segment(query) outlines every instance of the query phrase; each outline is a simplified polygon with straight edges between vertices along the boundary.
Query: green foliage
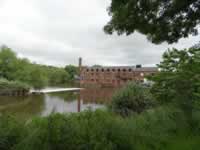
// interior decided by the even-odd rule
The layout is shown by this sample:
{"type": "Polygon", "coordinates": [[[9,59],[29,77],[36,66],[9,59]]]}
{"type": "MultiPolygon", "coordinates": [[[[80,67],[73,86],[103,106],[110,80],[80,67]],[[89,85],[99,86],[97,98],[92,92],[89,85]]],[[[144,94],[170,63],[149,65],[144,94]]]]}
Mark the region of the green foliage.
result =
{"type": "Polygon", "coordinates": [[[176,42],[181,38],[184,37],[184,38],[191,34],[198,35],[197,26],[200,22],[199,20],[200,16],[200,4],[199,0],[189,0],[191,1],[185,0],[112,0],[111,5],[108,9],[109,15],[111,16],[111,20],[108,23],[104,28],[105,32],[112,34],[115,30],[119,35],[125,33],[128,35],[133,33],[136,31],[146,35],[149,40],[154,43],[168,42],[169,44],[176,42]]]}
{"type": "Polygon", "coordinates": [[[182,111],[176,109],[172,107],[160,107],[155,109],[151,109],[133,117],[129,118],[123,118],[102,110],[98,110],[94,112],[90,111],[87,111],[75,114],[53,114],[44,118],[35,118],[26,123],[20,123],[12,118],[0,117],[0,148],[3,150],[47,150],[45,149],[52,150],[95,150],[125,150],[123,149],[132,150],[157,150],[178,147],[180,148],[184,143],[187,147],[187,140],[190,140],[189,144],[192,148],[195,147],[200,146],[198,139],[200,139],[199,132],[191,132],[188,128],[187,122],[182,111]]]}
{"type": "Polygon", "coordinates": [[[25,128],[23,123],[19,123],[18,121],[13,118],[9,116],[0,116],[0,149],[3,150],[10,150],[21,141],[25,132],[25,128]]]}
{"type": "Polygon", "coordinates": [[[163,61],[159,64],[160,72],[155,75],[150,79],[154,81],[154,84],[151,90],[155,97],[161,104],[172,103],[181,108],[188,116],[188,118],[192,118],[192,112],[195,110],[200,108],[200,73],[200,49],[192,49],[194,48],[189,49],[179,50],[175,49],[169,50],[163,54],[163,61]]]}
{"type": "Polygon", "coordinates": [[[127,86],[123,88],[116,92],[113,97],[110,106],[111,111],[121,114],[123,116],[128,116],[134,113],[140,113],[151,106],[153,104],[152,97],[150,93],[148,88],[136,83],[132,83],[132,82],[125,85],[127,86]]]}
{"type": "Polygon", "coordinates": [[[29,87],[30,89],[29,85],[26,84],[18,81],[9,81],[5,79],[1,78],[0,79],[0,95],[7,95],[18,92],[23,92],[28,93],[29,91],[29,87]]]}
{"type": "Polygon", "coordinates": [[[28,59],[25,59],[17,58],[16,54],[9,48],[3,45],[0,49],[0,78],[4,78],[8,80],[24,82],[24,83],[28,84],[34,88],[36,88],[40,89],[46,86],[50,86],[63,85],[74,81],[74,76],[77,72],[77,68],[73,66],[66,67],[69,69],[58,67],[48,66],[36,64],[31,63],[28,59]]]}
{"type": "Polygon", "coordinates": [[[17,60],[16,54],[9,48],[5,46],[2,46],[0,49],[0,76],[1,78],[5,78],[9,80],[13,80],[12,73],[12,72],[16,71],[15,65],[17,60]]]}
{"type": "Polygon", "coordinates": [[[69,65],[65,67],[66,72],[68,72],[69,76],[70,79],[73,80],[76,74],[77,76],[78,72],[78,68],[74,66],[70,65],[69,65]]]}
{"type": "Polygon", "coordinates": [[[175,138],[177,139],[172,139],[168,145],[167,144],[165,148],[162,149],[165,150],[198,150],[199,148],[200,143],[199,140],[200,142],[200,137],[198,136],[193,135],[189,135],[187,136],[179,136],[175,138]]]}
{"type": "Polygon", "coordinates": [[[133,138],[136,149],[141,150],[154,150],[158,149],[159,150],[165,147],[168,143],[173,137],[175,141],[176,140],[176,136],[178,136],[183,133],[182,137],[183,136],[187,135],[188,131],[188,126],[184,116],[182,112],[170,106],[166,107],[159,107],[155,109],[149,109],[149,110],[142,113],[140,115],[134,116],[129,120],[130,119],[127,119],[129,127],[129,132],[132,133],[132,138],[133,138]]]}
{"type": "Polygon", "coordinates": [[[28,124],[27,128],[29,129],[26,138],[22,143],[17,145],[16,148],[18,150],[43,150],[48,149],[55,150],[59,149],[66,150],[64,149],[77,150],[81,150],[94,149],[99,150],[106,149],[104,150],[125,149],[132,149],[132,145],[129,139],[130,135],[128,135],[128,131],[123,124],[120,118],[117,118],[112,115],[102,111],[90,112],[92,111],[88,111],[79,114],[63,115],[58,114],[52,115],[46,118],[39,118],[34,120],[28,124]]]}
{"type": "Polygon", "coordinates": [[[33,66],[33,67],[30,72],[30,79],[29,84],[33,86],[33,88],[37,89],[41,89],[46,86],[47,86],[48,79],[46,75],[44,70],[41,68],[37,66],[33,66]]]}
{"type": "Polygon", "coordinates": [[[32,66],[29,60],[27,59],[20,59],[18,58],[16,62],[15,67],[16,68],[15,71],[11,72],[10,74],[12,75],[12,79],[15,80],[16,80],[27,83],[31,80],[31,72],[32,66]]]}
{"type": "Polygon", "coordinates": [[[46,72],[48,72],[49,82],[50,85],[61,85],[65,83],[65,84],[71,82],[75,81],[72,79],[71,78],[69,74],[70,73],[65,70],[66,69],[54,67],[49,67],[45,69],[49,70],[46,72]]]}

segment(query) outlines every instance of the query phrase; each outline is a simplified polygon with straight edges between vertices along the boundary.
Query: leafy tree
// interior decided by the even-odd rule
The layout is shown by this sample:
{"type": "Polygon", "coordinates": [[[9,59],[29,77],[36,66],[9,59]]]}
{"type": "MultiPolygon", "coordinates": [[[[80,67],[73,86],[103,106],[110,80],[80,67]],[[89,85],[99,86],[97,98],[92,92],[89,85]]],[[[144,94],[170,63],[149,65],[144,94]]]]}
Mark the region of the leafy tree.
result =
{"type": "Polygon", "coordinates": [[[123,116],[128,116],[134,113],[140,113],[142,112],[153,104],[152,97],[147,88],[139,84],[133,83],[128,83],[127,86],[121,89],[117,92],[114,95],[111,103],[110,106],[111,111],[115,112],[123,116]]]}
{"type": "Polygon", "coordinates": [[[165,41],[171,44],[172,43],[177,42],[180,38],[184,37],[184,38],[191,34],[196,35],[198,34],[197,27],[200,23],[200,0],[112,0],[111,5],[108,10],[111,19],[104,28],[105,32],[111,34],[115,31],[120,35],[124,33],[128,35],[133,33],[137,31],[143,34],[145,34],[150,41],[158,44],[165,41]]]}
{"type": "Polygon", "coordinates": [[[9,80],[13,80],[12,74],[15,70],[16,71],[15,65],[17,60],[16,54],[9,48],[5,46],[2,46],[0,49],[0,77],[5,78],[9,80]]]}
{"type": "Polygon", "coordinates": [[[165,52],[163,56],[163,61],[157,66],[160,68],[160,72],[156,74],[150,79],[154,81],[154,84],[151,90],[155,97],[160,103],[164,104],[168,103],[172,103],[179,107],[185,112],[188,117],[188,118],[192,118],[192,112],[200,108],[199,106],[200,102],[200,49],[189,48],[191,49],[186,49],[182,50],[172,49],[165,52]]]}
{"type": "Polygon", "coordinates": [[[34,67],[31,69],[30,77],[31,75],[29,83],[33,86],[33,88],[37,89],[41,89],[45,87],[46,85],[47,87],[48,80],[47,75],[46,77],[45,71],[43,71],[40,67],[36,66],[32,66],[34,67]]]}
{"type": "Polygon", "coordinates": [[[49,70],[51,70],[48,75],[49,77],[49,84],[52,85],[59,85],[68,83],[70,81],[70,77],[68,73],[67,71],[66,73],[66,70],[62,68],[56,68],[52,69],[49,70]]]}
{"type": "Polygon", "coordinates": [[[65,68],[66,71],[69,75],[70,80],[73,80],[75,75],[79,74],[78,73],[78,68],[72,65],[67,65],[65,68]]]}
{"type": "Polygon", "coordinates": [[[18,80],[26,83],[26,82],[30,81],[31,74],[31,70],[32,66],[29,60],[27,59],[20,59],[18,58],[15,64],[15,68],[16,68],[14,72],[12,72],[12,77],[14,80],[18,80]]]}

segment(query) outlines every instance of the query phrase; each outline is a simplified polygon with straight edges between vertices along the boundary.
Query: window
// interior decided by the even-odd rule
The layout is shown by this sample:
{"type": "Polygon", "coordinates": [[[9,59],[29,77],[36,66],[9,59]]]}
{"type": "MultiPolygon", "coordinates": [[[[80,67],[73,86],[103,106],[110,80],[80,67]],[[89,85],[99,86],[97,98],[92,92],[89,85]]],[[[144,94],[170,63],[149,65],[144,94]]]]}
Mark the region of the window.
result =
{"type": "Polygon", "coordinates": [[[111,71],[109,70],[111,69],[107,69],[107,72],[111,71]]]}
{"type": "Polygon", "coordinates": [[[123,72],[126,72],[126,69],[123,69],[123,72]]]}
{"type": "Polygon", "coordinates": [[[88,72],[89,72],[89,69],[85,70],[88,72]]]}
{"type": "Polygon", "coordinates": [[[118,69],[118,72],[120,72],[120,69],[118,69]]]}
{"type": "Polygon", "coordinates": [[[133,71],[131,70],[133,69],[129,68],[129,72],[133,71]]]}
{"type": "Polygon", "coordinates": [[[115,69],[112,69],[113,72],[115,72],[115,69]]]}
{"type": "Polygon", "coordinates": [[[98,70],[100,69],[96,69],[96,72],[100,71],[98,70]]]}
{"type": "Polygon", "coordinates": [[[104,69],[100,70],[103,72],[104,72],[104,69]]]}

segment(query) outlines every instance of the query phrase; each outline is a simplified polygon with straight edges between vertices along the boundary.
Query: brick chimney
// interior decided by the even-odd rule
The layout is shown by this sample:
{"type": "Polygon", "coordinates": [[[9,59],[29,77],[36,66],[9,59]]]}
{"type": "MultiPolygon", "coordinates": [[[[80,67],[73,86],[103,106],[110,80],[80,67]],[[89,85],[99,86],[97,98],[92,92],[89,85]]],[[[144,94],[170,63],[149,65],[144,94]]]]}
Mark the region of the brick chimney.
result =
{"type": "Polygon", "coordinates": [[[83,58],[79,57],[79,65],[78,63],[79,71],[79,77],[81,75],[82,65],[82,59],[83,58]]]}
{"type": "Polygon", "coordinates": [[[79,57],[79,68],[83,67],[82,66],[82,59],[83,58],[79,57]]]}

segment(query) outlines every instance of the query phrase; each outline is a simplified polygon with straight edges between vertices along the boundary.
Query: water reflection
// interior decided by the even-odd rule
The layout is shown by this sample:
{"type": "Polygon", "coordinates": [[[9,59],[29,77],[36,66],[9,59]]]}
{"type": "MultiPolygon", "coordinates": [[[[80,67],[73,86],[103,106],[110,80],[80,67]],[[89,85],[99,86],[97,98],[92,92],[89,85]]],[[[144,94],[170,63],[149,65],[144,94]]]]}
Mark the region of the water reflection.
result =
{"type": "Polygon", "coordinates": [[[34,116],[39,116],[44,109],[45,106],[44,101],[44,95],[37,95],[37,96],[19,97],[0,97],[0,112],[3,114],[10,114],[15,116],[19,118],[20,119],[26,119],[30,118],[34,116]]]}
{"type": "Polygon", "coordinates": [[[21,119],[26,119],[30,118],[34,116],[45,116],[51,113],[56,112],[62,113],[69,112],[79,112],[89,108],[93,109],[102,108],[103,108],[105,104],[109,102],[113,93],[116,89],[85,89],[78,92],[65,92],[51,93],[43,95],[34,95],[26,97],[9,97],[1,96],[0,99],[0,113],[5,114],[11,114],[16,116],[20,118],[21,119]]]}
{"type": "Polygon", "coordinates": [[[45,100],[45,107],[42,113],[42,116],[45,116],[51,113],[56,112],[62,113],[67,112],[77,112],[77,98],[75,98],[74,94],[72,98],[71,96],[71,100],[70,97],[66,97],[64,98],[62,97],[66,94],[64,93],[60,94],[59,96],[59,94],[55,95],[56,94],[51,95],[53,94],[46,94],[45,97],[44,102],[45,100]]]}

